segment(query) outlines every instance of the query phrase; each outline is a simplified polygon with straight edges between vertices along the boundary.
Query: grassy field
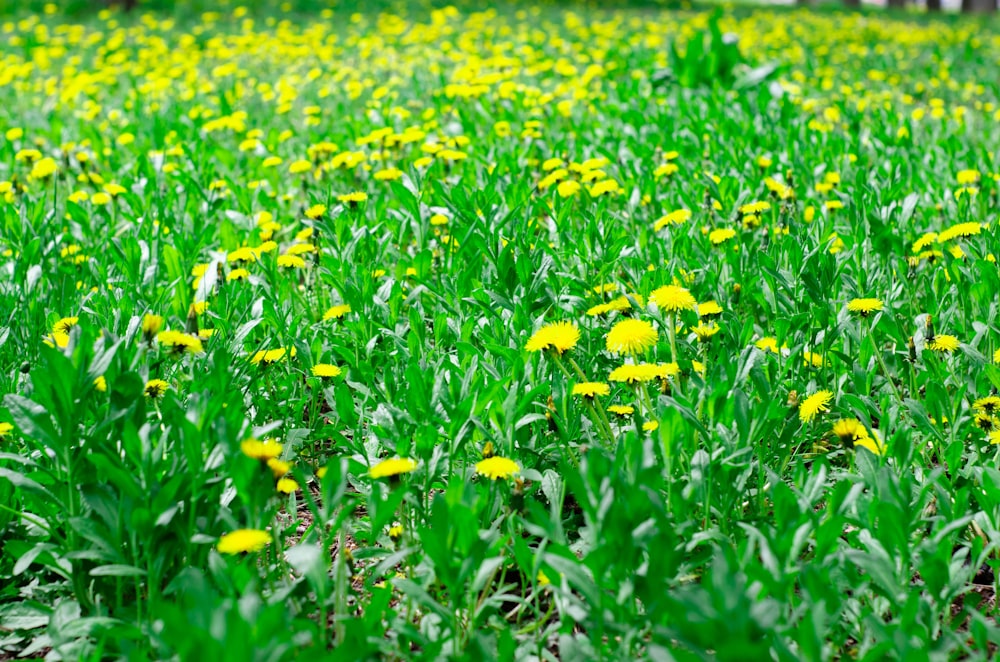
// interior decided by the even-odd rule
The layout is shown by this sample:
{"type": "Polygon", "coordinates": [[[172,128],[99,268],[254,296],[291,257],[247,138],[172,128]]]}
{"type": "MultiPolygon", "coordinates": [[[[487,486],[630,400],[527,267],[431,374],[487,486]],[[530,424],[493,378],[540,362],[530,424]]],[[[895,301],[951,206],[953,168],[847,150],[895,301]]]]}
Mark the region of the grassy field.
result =
{"type": "Polygon", "coordinates": [[[508,659],[561,660],[986,660],[1000,643],[995,595],[1000,533],[1000,376],[998,184],[1000,180],[1000,29],[988,20],[785,10],[501,6],[487,11],[418,5],[385,13],[213,3],[214,10],[60,15],[56,9],[0,17],[0,656],[64,660],[508,659]]]}

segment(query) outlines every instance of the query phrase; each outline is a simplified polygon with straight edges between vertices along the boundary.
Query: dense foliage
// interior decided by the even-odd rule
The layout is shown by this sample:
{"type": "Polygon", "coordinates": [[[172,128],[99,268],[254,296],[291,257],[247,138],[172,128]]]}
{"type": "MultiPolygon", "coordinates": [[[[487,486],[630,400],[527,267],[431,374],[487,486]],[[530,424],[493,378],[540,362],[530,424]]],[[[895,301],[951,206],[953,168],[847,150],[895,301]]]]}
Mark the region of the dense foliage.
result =
{"type": "Polygon", "coordinates": [[[0,653],[56,659],[634,659],[986,659],[997,642],[994,566],[1000,537],[998,265],[999,33],[983,20],[922,21],[843,13],[505,7],[486,11],[416,6],[390,14],[219,7],[205,14],[103,13],[66,20],[53,11],[0,20],[0,488],[0,653]]]}

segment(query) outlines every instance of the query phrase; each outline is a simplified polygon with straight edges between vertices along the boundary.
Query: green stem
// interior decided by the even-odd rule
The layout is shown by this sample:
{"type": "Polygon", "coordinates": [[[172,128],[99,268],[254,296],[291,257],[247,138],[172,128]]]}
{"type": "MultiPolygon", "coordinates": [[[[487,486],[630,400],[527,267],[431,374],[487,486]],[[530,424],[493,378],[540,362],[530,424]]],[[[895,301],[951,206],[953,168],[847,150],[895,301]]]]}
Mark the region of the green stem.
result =
{"type": "Polygon", "coordinates": [[[893,393],[900,405],[903,405],[903,399],[893,380],[891,375],[888,370],[883,357],[882,353],[875,340],[873,332],[872,323],[867,324],[868,336],[871,341],[876,359],[880,367],[885,378],[889,384],[893,393]]]}

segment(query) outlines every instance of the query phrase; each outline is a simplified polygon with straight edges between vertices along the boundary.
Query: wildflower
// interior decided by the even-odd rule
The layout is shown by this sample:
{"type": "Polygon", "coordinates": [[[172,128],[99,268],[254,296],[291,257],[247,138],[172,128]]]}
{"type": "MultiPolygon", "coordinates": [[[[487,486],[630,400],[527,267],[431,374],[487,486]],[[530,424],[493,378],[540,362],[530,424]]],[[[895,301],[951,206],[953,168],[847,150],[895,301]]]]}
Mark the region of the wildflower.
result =
{"type": "Polygon", "coordinates": [[[880,299],[874,298],[855,298],[849,302],[847,308],[850,313],[859,315],[862,317],[868,317],[871,313],[883,310],[883,303],[880,299]]]}
{"type": "Polygon", "coordinates": [[[980,234],[982,226],[979,222],[965,222],[953,226],[941,232],[937,238],[937,243],[945,243],[954,239],[967,237],[980,234]]]}
{"type": "Polygon", "coordinates": [[[277,491],[284,494],[291,494],[299,490],[299,484],[292,478],[283,477],[277,481],[276,486],[277,491]]]}
{"type": "Polygon", "coordinates": [[[536,579],[539,586],[542,587],[550,585],[551,583],[550,579],[545,574],[542,570],[539,570],[536,579]]]}
{"type": "Polygon", "coordinates": [[[744,215],[754,214],[758,214],[771,208],[770,202],[766,201],[757,201],[749,203],[743,205],[739,208],[739,212],[744,215]]]}
{"type": "Polygon", "coordinates": [[[0,424],[0,439],[4,438],[14,430],[13,425],[10,423],[4,422],[0,424]]]}
{"type": "Polygon", "coordinates": [[[66,348],[69,343],[69,335],[66,333],[56,331],[45,337],[42,342],[51,347],[66,348]]]}
{"type": "Polygon", "coordinates": [[[720,315],[723,311],[720,305],[714,300],[711,300],[706,302],[697,304],[696,308],[697,312],[700,317],[714,317],[720,315]]]}
{"type": "Polygon", "coordinates": [[[827,363],[822,355],[814,352],[806,351],[803,353],[804,365],[816,368],[822,367],[827,363]]]}
{"type": "Polygon", "coordinates": [[[885,450],[885,445],[879,437],[877,432],[874,429],[871,436],[867,436],[861,437],[855,440],[854,445],[855,448],[860,447],[864,448],[876,455],[883,455],[885,450]]]}
{"type": "Polygon", "coordinates": [[[567,180],[558,184],[557,189],[558,195],[562,198],[566,198],[571,197],[577,193],[583,187],[580,183],[574,180],[567,180]]]}
{"type": "Polygon", "coordinates": [[[691,218],[691,211],[687,209],[679,209],[669,213],[657,220],[654,226],[654,231],[658,231],[670,225],[675,225],[683,223],[691,218]]]}
{"type": "Polygon", "coordinates": [[[50,157],[45,157],[34,163],[29,175],[32,179],[41,180],[47,179],[59,171],[59,167],[56,161],[50,157]]]}
{"type": "Polygon", "coordinates": [[[634,407],[626,405],[613,405],[608,407],[608,411],[613,414],[622,418],[630,416],[634,413],[634,407]]]}
{"type": "Polygon", "coordinates": [[[695,326],[692,330],[696,336],[699,342],[706,342],[710,340],[712,336],[719,332],[720,327],[714,323],[706,324],[702,322],[695,326]]]}
{"type": "Polygon", "coordinates": [[[271,535],[266,531],[254,529],[239,529],[222,536],[217,545],[217,549],[220,553],[227,554],[238,554],[258,551],[262,549],[272,541],[271,535]]]}
{"type": "Polygon", "coordinates": [[[52,333],[59,333],[68,334],[72,328],[78,324],[79,318],[74,316],[75,317],[65,317],[60,319],[53,324],[52,329],[52,333]]]}
{"type": "Polygon", "coordinates": [[[985,412],[977,412],[974,417],[974,422],[977,427],[985,431],[990,431],[998,426],[997,418],[985,412]]]}
{"type": "Polygon", "coordinates": [[[284,254],[277,257],[277,266],[283,268],[304,268],[306,265],[305,261],[300,257],[296,255],[284,254]]]}
{"type": "Polygon", "coordinates": [[[674,313],[686,310],[693,310],[697,304],[695,299],[686,288],[674,285],[668,285],[657,289],[652,292],[650,296],[650,302],[654,304],[664,312],[674,313]]]}
{"type": "Polygon", "coordinates": [[[268,458],[265,464],[271,471],[273,476],[276,480],[284,476],[290,471],[292,466],[291,463],[275,458],[268,458]]]}
{"type": "Polygon", "coordinates": [[[868,438],[868,430],[856,419],[843,419],[835,423],[832,429],[832,432],[846,448],[853,448],[858,440],[868,438]]]}
{"type": "Polygon", "coordinates": [[[305,216],[310,219],[313,220],[319,219],[321,217],[325,214],[327,210],[326,206],[321,204],[317,204],[309,207],[305,211],[305,216]]]}
{"type": "Polygon", "coordinates": [[[492,456],[476,463],[475,470],[477,474],[488,478],[492,480],[502,479],[506,479],[520,471],[519,466],[512,460],[499,456],[492,456]]]}
{"type": "Polygon", "coordinates": [[[323,321],[328,321],[332,319],[342,319],[346,314],[351,312],[351,306],[347,304],[339,305],[333,306],[326,311],[323,316],[323,321]]]}
{"type": "Polygon", "coordinates": [[[627,383],[632,385],[652,381],[656,379],[665,379],[671,375],[678,372],[677,364],[653,364],[644,363],[640,364],[625,364],[613,370],[609,376],[610,381],[627,383]]]}
{"type": "Polygon", "coordinates": [[[156,337],[161,346],[172,348],[174,352],[179,354],[188,353],[197,354],[203,352],[203,347],[201,341],[198,337],[174,330],[161,331],[156,337]]]}
{"type": "Polygon", "coordinates": [[[642,424],[642,430],[649,432],[657,430],[659,426],[659,423],[655,421],[648,421],[642,424]]]}
{"type": "Polygon", "coordinates": [[[580,337],[579,329],[572,322],[557,322],[543,326],[531,336],[524,348],[528,351],[545,351],[550,349],[560,354],[575,347],[580,337]]]}
{"type": "Polygon", "coordinates": [[[255,365],[261,364],[270,365],[279,362],[285,358],[286,354],[290,354],[293,358],[297,352],[293,347],[289,353],[284,347],[271,350],[261,350],[257,352],[251,357],[250,362],[255,365]]]}
{"type": "Polygon", "coordinates": [[[608,350],[616,353],[635,354],[641,353],[654,345],[658,338],[658,334],[654,327],[647,321],[630,319],[619,321],[609,332],[606,339],[606,346],[608,350]]]}
{"type": "Polygon", "coordinates": [[[352,192],[350,193],[336,196],[339,202],[348,204],[351,207],[355,207],[360,203],[366,201],[368,197],[366,193],[362,192],[352,192]]]}
{"type": "Polygon", "coordinates": [[[755,342],[755,346],[760,350],[777,354],[781,353],[780,349],[785,349],[784,345],[779,349],[776,338],[772,337],[764,337],[755,342]]]}
{"type": "Polygon", "coordinates": [[[807,423],[813,420],[818,413],[829,411],[829,405],[833,397],[833,393],[828,390],[821,390],[812,395],[808,396],[799,406],[799,415],[800,419],[803,423],[807,423]]]}
{"type": "Polygon", "coordinates": [[[981,178],[981,174],[978,170],[972,169],[966,169],[958,172],[956,176],[957,183],[963,186],[966,186],[977,183],[981,178]]]}
{"type": "Polygon", "coordinates": [[[239,269],[234,269],[229,272],[226,277],[227,282],[245,281],[249,279],[249,270],[242,268],[237,268],[239,269]]]}
{"type": "Polygon", "coordinates": [[[992,395],[975,400],[972,405],[973,409],[991,415],[1000,411],[1000,396],[992,395]]]}
{"type": "Polygon", "coordinates": [[[709,235],[709,240],[714,245],[719,245],[736,236],[736,232],[731,228],[721,228],[710,231],[709,235]]]}
{"type": "Polygon", "coordinates": [[[927,344],[928,349],[937,352],[952,353],[960,347],[960,342],[955,336],[944,334],[938,334],[931,340],[927,344]]]}
{"type": "Polygon", "coordinates": [[[324,378],[331,378],[339,376],[342,372],[340,368],[334,365],[328,364],[317,364],[312,367],[311,371],[314,376],[324,378]]]}
{"type": "Polygon", "coordinates": [[[273,438],[261,441],[254,438],[250,438],[241,442],[241,452],[249,458],[265,462],[279,457],[283,449],[283,445],[273,438]]]}
{"type": "Polygon", "coordinates": [[[573,385],[572,395],[579,395],[586,399],[592,400],[597,396],[607,396],[610,392],[610,388],[606,383],[600,382],[584,382],[573,385]]]}
{"type": "Polygon", "coordinates": [[[392,477],[411,472],[415,469],[417,465],[416,461],[406,458],[391,458],[382,461],[369,469],[369,477],[376,479],[386,477],[392,477]]]}
{"type": "Polygon", "coordinates": [[[389,528],[388,534],[391,540],[394,542],[398,541],[402,537],[404,530],[402,525],[398,524],[395,524],[389,528]]]}
{"type": "Polygon", "coordinates": [[[169,387],[169,385],[166,381],[159,379],[152,379],[147,382],[144,388],[144,392],[145,396],[150,398],[155,399],[163,395],[169,387]]]}
{"type": "Polygon", "coordinates": [[[915,254],[919,254],[936,241],[938,237],[938,233],[934,232],[930,232],[924,234],[912,244],[911,251],[915,254]]]}
{"type": "Polygon", "coordinates": [[[93,383],[95,388],[99,392],[107,392],[107,382],[105,376],[102,375],[95,378],[93,383]]]}
{"type": "Polygon", "coordinates": [[[990,444],[995,445],[1000,445],[1000,428],[992,430],[989,434],[988,439],[990,444]]]}

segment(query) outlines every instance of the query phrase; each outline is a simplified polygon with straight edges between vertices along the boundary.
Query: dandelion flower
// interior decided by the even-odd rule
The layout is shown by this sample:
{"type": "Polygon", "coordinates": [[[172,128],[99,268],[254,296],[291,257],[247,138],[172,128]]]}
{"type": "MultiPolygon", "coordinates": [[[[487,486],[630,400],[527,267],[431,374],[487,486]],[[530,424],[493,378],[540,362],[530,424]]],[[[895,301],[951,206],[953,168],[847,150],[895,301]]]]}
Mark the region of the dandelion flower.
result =
{"type": "Polygon", "coordinates": [[[937,238],[937,243],[942,244],[957,238],[962,238],[980,234],[982,226],[979,222],[967,222],[957,224],[941,232],[937,238]]]}
{"type": "Polygon", "coordinates": [[[0,439],[4,438],[13,431],[13,424],[5,422],[0,424],[0,439]]]}
{"type": "Polygon", "coordinates": [[[283,450],[283,445],[273,438],[261,441],[254,438],[250,438],[241,442],[241,450],[244,455],[253,459],[265,462],[269,460],[278,458],[283,450]]]}
{"type": "Polygon", "coordinates": [[[836,422],[832,428],[832,432],[846,448],[853,448],[856,443],[861,439],[868,438],[868,430],[856,419],[844,419],[836,422]]]}
{"type": "Polygon", "coordinates": [[[217,545],[217,549],[220,553],[227,554],[238,554],[242,553],[255,552],[260,550],[272,541],[271,535],[266,531],[254,529],[240,529],[224,535],[220,539],[217,545]]]}
{"type": "Polygon", "coordinates": [[[415,469],[417,465],[416,461],[408,458],[391,458],[382,461],[370,468],[369,472],[369,476],[376,479],[386,477],[392,477],[411,472],[415,469]]]}
{"type": "Polygon", "coordinates": [[[681,224],[690,219],[692,214],[690,210],[686,209],[679,209],[669,213],[657,220],[654,226],[654,231],[658,231],[668,226],[681,224]]]}
{"type": "Polygon", "coordinates": [[[619,321],[609,332],[606,339],[606,346],[608,350],[616,353],[635,354],[641,353],[654,345],[658,338],[658,334],[654,327],[647,321],[631,319],[619,321]]]}
{"type": "Polygon", "coordinates": [[[610,381],[627,383],[632,385],[652,381],[656,379],[665,379],[671,375],[678,373],[677,364],[653,364],[644,363],[640,364],[625,364],[613,370],[609,376],[610,381]]]}
{"type": "Polygon", "coordinates": [[[642,430],[649,432],[657,430],[659,426],[659,423],[655,421],[648,421],[642,424],[642,430]]]}
{"type": "Polygon", "coordinates": [[[203,352],[203,345],[198,337],[174,330],[167,330],[159,333],[156,337],[161,346],[170,348],[178,354],[188,353],[197,354],[203,352]]]}
{"type": "Polygon", "coordinates": [[[993,429],[989,434],[988,439],[990,444],[996,445],[1000,445],[1000,429],[993,429]]]}
{"type": "Polygon", "coordinates": [[[477,474],[492,479],[490,480],[506,479],[520,471],[519,466],[512,460],[498,456],[492,456],[476,463],[475,470],[477,474]]]}
{"type": "Polygon", "coordinates": [[[858,315],[862,317],[868,317],[871,313],[883,310],[883,303],[880,299],[874,298],[855,298],[850,301],[847,308],[850,313],[858,315]]]}
{"type": "Polygon", "coordinates": [[[282,478],[277,481],[276,486],[277,491],[284,494],[291,494],[299,490],[299,485],[294,479],[288,478],[282,478]]]}
{"type": "Polygon", "coordinates": [[[809,396],[800,404],[799,411],[800,420],[804,423],[812,421],[818,413],[829,411],[829,405],[833,397],[833,393],[828,390],[821,390],[814,394],[809,396]]]}
{"type": "Polygon", "coordinates": [[[710,232],[708,236],[710,242],[714,245],[719,245],[731,239],[736,236],[736,232],[731,228],[718,228],[710,232]]]}
{"type": "Polygon", "coordinates": [[[579,395],[586,399],[592,399],[599,395],[606,396],[610,394],[610,388],[607,383],[599,382],[583,382],[573,386],[572,391],[572,395],[579,395]]]}
{"type": "Polygon", "coordinates": [[[928,349],[937,352],[948,353],[952,353],[959,348],[960,342],[955,336],[944,334],[938,334],[927,345],[928,349]]]}
{"type": "Polygon", "coordinates": [[[579,329],[572,322],[558,322],[545,325],[533,334],[526,344],[525,349],[530,352],[552,350],[560,354],[575,347],[580,337],[579,329]]]}
{"type": "Polygon", "coordinates": [[[342,319],[347,314],[351,312],[351,306],[347,304],[340,305],[336,305],[329,308],[323,315],[323,321],[328,321],[334,319],[342,319]]]}
{"type": "Polygon", "coordinates": [[[324,378],[331,378],[339,376],[342,372],[340,368],[334,365],[328,364],[317,364],[312,367],[311,371],[314,376],[324,378]]]}
{"type": "Polygon", "coordinates": [[[992,415],[1000,410],[1000,396],[992,395],[975,400],[972,405],[973,409],[992,415]]]}
{"type": "Polygon", "coordinates": [[[700,317],[714,317],[720,315],[723,311],[722,307],[714,300],[710,300],[702,303],[697,304],[696,308],[697,312],[700,317]]]}
{"type": "Polygon", "coordinates": [[[876,455],[883,455],[885,450],[885,445],[879,437],[877,432],[874,429],[871,436],[866,436],[856,439],[854,443],[855,448],[860,447],[864,448],[876,455]]]}
{"type": "Polygon", "coordinates": [[[144,388],[144,395],[152,399],[155,399],[163,395],[169,387],[169,384],[165,381],[161,379],[152,379],[147,382],[144,388]]]}
{"type": "Polygon", "coordinates": [[[686,288],[674,285],[668,285],[657,289],[652,292],[650,296],[650,302],[654,304],[663,311],[673,313],[688,310],[693,310],[697,304],[696,300],[686,288]]]}
{"type": "Polygon", "coordinates": [[[710,340],[712,336],[713,336],[720,331],[720,327],[713,323],[706,324],[704,323],[700,323],[692,329],[699,342],[706,342],[710,340]]]}
{"type": "Polygon", "coordinates": [[[626,405],[613,405],[608,407],[608,411],[613,414],[622,418],[630,416],[634,413],[634,407],[626,405]]]}
{"type": "Polygon", "coordinates": [[[95,378],[93,383],[96,390],[100,392],[107,392],[107,382],[106,377],[102,375],[95,378]]]}
{"type": "Polygon", "coordinates": [[[275,479],[278,479],[284,476],[290,471],[292,467],[291,463],[275,458],[271,458],[266,461],[266,465],[272,472],[275,479]]]}
{"type": "Polygon", "coordinates": [[[78,324],[79,318],[74,316],[75,317],[68,317],[62,318],[53,324],[52,331],[54,333],[59,333],[68,334],[72,328],[78,324]]]}

